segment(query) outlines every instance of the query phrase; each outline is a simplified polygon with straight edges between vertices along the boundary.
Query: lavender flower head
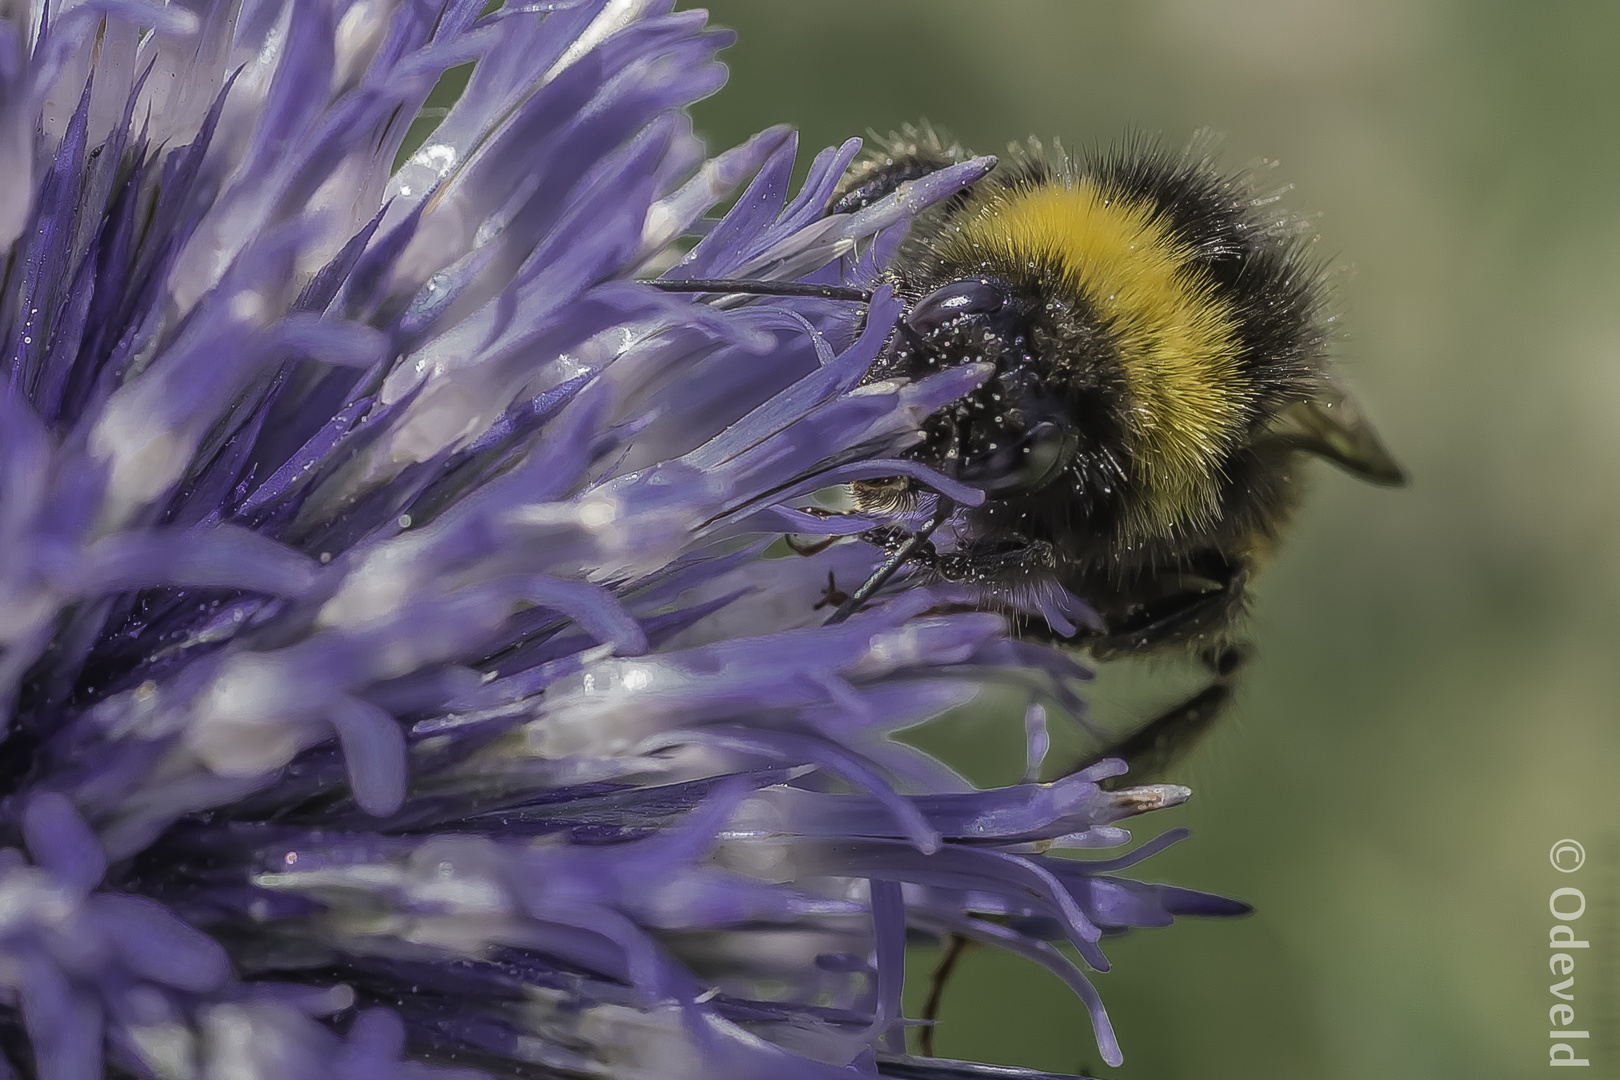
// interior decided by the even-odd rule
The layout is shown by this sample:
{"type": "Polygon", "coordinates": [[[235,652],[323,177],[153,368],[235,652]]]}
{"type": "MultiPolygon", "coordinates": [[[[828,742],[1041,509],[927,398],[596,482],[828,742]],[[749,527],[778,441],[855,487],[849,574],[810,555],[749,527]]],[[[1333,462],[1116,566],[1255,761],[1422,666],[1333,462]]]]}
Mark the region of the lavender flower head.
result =
{"type": "Polygon", "coordinates": [[[864,477],[915,475],[964,504],[979,495],[902,457],[923,418],[985,377],[972,365],[913,382],[860,385],[899,309],[882,289],[866,311],[818,299],[701,300],[648,287],[650,276],[872,280],[913,213],[983,176],[987,160],[944,170],[853,216],[825,211],[857,144],[824,151],[789,198],[794,135],[777,129],[707,160],[684,109],[721,85],[724,36],[665,0],[584,0],[484,9],[484,0],[68,0],[0,8],[0,242],[8,247],[0,321],[7,361],[0,434],[0,1077],[335,1078],[440,1076],[682,1078],[968,1075],[973,1068],[906,1057],[900,995],[905,936],[956,934],[1002,946],[1052,968],[1085,1000],[1105,1059],[1120,1056],[1092,985],[1056,942],[1103,970],[1102,935],[1240,905],[1116,875],[1179,834],[1106,861],[1056,858],[1048,850],[1121,846],[1119,820],[1187,797],[1173,785],[1104,791],[1113,762],[1055,782],[981,791],[890,735],[965,702],[989,679],[1028,688],[1031,773],[1044,752],[1044,707],[1074,711],[1072,661],[1011,639],[1000,615],[938,612],[938,590],[903,586],[840,626],[815,607],[829,574],[859,582],[877,554],[854,540],[809,557],[779,553],[781,534],[853,534],[871,522],[804,512],[813,493],[864,477]],[[446,68],[475,63],[466,92],[397,172],[407,128],[446,68]]]}

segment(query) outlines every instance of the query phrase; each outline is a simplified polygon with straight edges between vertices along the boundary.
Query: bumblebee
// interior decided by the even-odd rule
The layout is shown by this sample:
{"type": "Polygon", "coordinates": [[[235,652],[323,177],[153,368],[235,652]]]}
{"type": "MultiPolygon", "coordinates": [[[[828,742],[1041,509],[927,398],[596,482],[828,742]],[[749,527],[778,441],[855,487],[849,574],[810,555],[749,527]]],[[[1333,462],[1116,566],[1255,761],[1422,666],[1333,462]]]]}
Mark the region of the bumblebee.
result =
{"type": "MultiPolygon", "coordinates": [[[[986,177],[917,220],[885,275],[907,306],[866,380],[911,379],[964,363],[991,362],[995,371],[978,390],[927,420],[910,456],[985,492],[980,507],[959,507],[902,477],[853,484],[858,510],[925,522],[865,534],[889,556],[871,578],[842,600],[831,621],[849,618],[903,565],[964,586],[973,606],[1027,611],[1027,597],[1056,586],[1086,603],[1096,618],[1067,641],[1099,659],[1172,653],[1194,654],[1213,675],[1205,690],[1074,767],[1111,755],[1126,758],[1133,783],[1162,772],[1219,714],[1248,651],[1235,632],[1254,574],[1272,550],[1298,499],[1300,458],[1320,456],[1374,484],[1401,484],[1404,474],[1329,369],[1325,278],[1299,221],[1255,193],[1248,176],[1221,171],[1197,144],[1180,154],[1139,139],[1113,151],[1071,157],[1017,144],[986,177]]],[[[829,213],[856,213],[913,180],[973,156],[925,124],[881,140],[844,178],[829,213]]],[[[1060,639],[1052,628],[1024,615],[1025,636],[1060,639]]],[[[738,291],[792,294],[780,283],[730,284],[738,291]]],[[[850,290],[804,285],[801,295],[844,296],[850,290]]]]}
{"type": "MultiPolygon", "coordinates": [[[[1097,756],[1125,756],[1135,781],[1160,770],[1220,710],[1247,651],[1233,633],[1254,575],[1274,546],[1297,500],[1301,457],[1320,456],[1375,484],[1401,484],[1403,472],[1328,368],[1325,279],[1298,221],[1255,194],[1248,177],[1221,172],[1198,146],[1178,154],[1138,140],[1117,150],[1073,158],[1019,145],[987,177],[918,221],[887,272],[907,310],[867,380],[916,377],[965,362],[990,361],[996,370],[980,389],[928,420],[913,456],[985,492],[979,507],[947,507],[909,535],[892,530],[869,537],[940,577],[972,586],[985,605],[1010,604],[1021,592],[1051,582],[1087,603],[1097,618],[1074,639],[1097,659],[1192,651],[1215,676],[1207,690],[1097,756]],[[945,552],[924,535],[948,520],[952,542],[945,552]]],[[[831,210],[858,211],[906,182],[972,156],[927,127],[901,131],[851,169],[831,210]]],[[[911,480],[857,482],[856,505],[869,512],[911,509],[924,495],[911,480]]],[[[1048,637],[1048,627],[1025,625],[1025,633],[1048,637]]]]}

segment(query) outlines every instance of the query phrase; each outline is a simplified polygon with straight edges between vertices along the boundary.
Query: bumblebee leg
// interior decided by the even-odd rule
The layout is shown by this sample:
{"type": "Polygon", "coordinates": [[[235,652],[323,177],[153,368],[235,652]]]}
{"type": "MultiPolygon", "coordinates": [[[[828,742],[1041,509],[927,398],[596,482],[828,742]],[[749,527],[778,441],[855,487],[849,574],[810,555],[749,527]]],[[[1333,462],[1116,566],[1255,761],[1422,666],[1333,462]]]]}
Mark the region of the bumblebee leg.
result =
{"type": "Polygon", "coordinates": [[[784,537],[784,542],[795,554],[806,557],[814,556],[825,550],[842,537],[838,536],[825,537],[807,544],[802,544],[789,535],[784,537]]]}
{"type": "Polygon", "coordinates": [[[839,588],[836,583],[835,571],[829,571],[827,585],[821,597],[815,605],[813,605],[812,610],[819,610],[825,607],[836,607],[849,600],[849,595],[839,588]]]}
{"type": "Polygon", "coordinates": [[[906,535],[892,547],[888,556],[858,588],[843,601],[825,625],[832,625],[843,622],[856,612],[907,562],[933,562],[935,555],[928,538],[955,510],[955,502],[940,495],[934,511],[926,523],[916,531],[906,535]]]}
{"type": "Polygon", "coordinates": [[[920,1028],[919,1041],[921,1056],[935,1057],[935,1028],[946,985],[961,957],[972,943],[970,939],[960,934],[952,933],[947,935],[944,954],[931,976],[929,994],[923,1006],[921,1019],[926,1023],[920,1028]]]}
{"type": "MultiPolygon", "coordinates": [[[[843,537],[839,535],[826,536],[806,542],[798,541],[793,534],[785,534],[782,539],[793,553],[806,557],[813,556],[827,549],[843,537]]],[[[836,512],[815,506],[800,507],[802,512],[814,517],[825,518],[840,516],[836,512]]]]}
{"type": "Polygon", "coordinates": [[[1172,646],[1191,651],[1202,658],[1212,650],[1242,613],[1249,574],[1245,566],[1220,560],[1195,571],[1174,571],[1163,576],[1162,580],[1149,579],[1135,583],[1138,590],[1154,598],[1111,612],[1105,607],[1099,611],[1109,629],[1085,643],[1096,660],[1107,660],[1125,656],[1161,653],[1172,646]]]}
{"type": "Polygon", "coordinates": [[[1249,658],[1251,650],[1245,645],[1235,644],[1204,650],[1199,658],[1211,672],[1212,679],[1202,690],[1151,720],[1123,738],[1083,760],[1068,772],[1076,772],[1106,758],[1122,758],[1131,770],[1114,781],[1132,785],[1159,779],[1184,756],[1215,723],[1230,702],[1238,675],[1249,658]]]}
{"type": "Polygon", "coordinates": [[[991,546],[969,548],[940,558],[936,568],[942,577],[952,581],[972,583],[1014,580],[1054,567],[1057,561],[1054,547],[1046,541],[1020,540],[991,546]]]}

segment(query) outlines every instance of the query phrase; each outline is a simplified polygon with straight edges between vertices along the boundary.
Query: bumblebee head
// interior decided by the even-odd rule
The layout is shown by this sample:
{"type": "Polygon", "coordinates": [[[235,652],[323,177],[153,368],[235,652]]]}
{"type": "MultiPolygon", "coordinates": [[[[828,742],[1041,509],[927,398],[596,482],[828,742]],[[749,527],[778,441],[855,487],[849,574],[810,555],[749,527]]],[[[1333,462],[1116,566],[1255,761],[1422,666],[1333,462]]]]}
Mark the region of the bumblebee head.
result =
{"type": "Polygon", "coordinates": [[[982,388],[927,421],[921,454],[946,464],[959,479],[982,489],[991,500],[1031,495],[1061,480],[1076,462],[1082,435],[1074,403],[1049,378],[1038,352],[1040,302],[1000,277],[977,275],[943,284],[911,304],[895,331],[881,365],[884,372],[916,375],[961,363],[990,361],[996,371],[982,388]]]}

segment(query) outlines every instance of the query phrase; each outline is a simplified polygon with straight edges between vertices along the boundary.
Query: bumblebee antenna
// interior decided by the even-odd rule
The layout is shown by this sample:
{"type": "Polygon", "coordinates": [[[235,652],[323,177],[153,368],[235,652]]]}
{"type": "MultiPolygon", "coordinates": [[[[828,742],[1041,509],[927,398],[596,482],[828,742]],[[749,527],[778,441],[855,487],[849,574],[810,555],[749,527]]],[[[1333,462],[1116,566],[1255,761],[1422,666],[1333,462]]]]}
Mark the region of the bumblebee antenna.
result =
{"type": "Polygon", "coordinates": [[[736,294],[789,297],[804,297],[869,304],[872,298],[872,291],[849,287],[798,282],[715,279],[665,279],[645,282],[655,288],[669,292],[736,294]]]}

